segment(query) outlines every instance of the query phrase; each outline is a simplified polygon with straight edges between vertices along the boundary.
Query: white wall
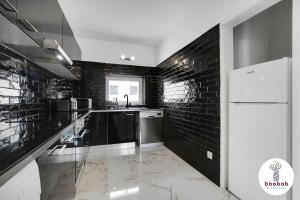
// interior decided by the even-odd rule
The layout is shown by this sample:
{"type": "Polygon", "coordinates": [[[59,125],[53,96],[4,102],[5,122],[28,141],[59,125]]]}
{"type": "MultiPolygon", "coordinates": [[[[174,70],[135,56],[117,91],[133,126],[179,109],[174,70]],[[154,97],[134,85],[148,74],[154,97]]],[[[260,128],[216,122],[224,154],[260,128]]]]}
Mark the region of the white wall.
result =
{"type": "Polygon", "coordinates": [[[228,183],[228,125],[228,92],[229,94],[228,87],[228,74],[233,68],[234,59],[233,52],[234,54],[233,47],[233,29],[231,26],[221,25],[220,28],[220,78],[221,82],[220,97],[220,113],[221,134],[220,138],[221,142],[221,146],[220,170],[220,186],[224,189],[227,187],[228,183]]]}
{"type": "Polygon", "coordinates": [[[220,170],[220,185],[222,188],[226,188],[228,184],[228,73],[234,68],[234,64],[233,35],[233,27],[266,9],[279,1],[280,0],[271,0],[267,1],[261,1],[247,9],[243,12],[229,18],[225,19],[220,22],[220,66],[221,88],[220,100],[221,112],[221,125],[220,129],[221,133],[221,147],[220,170]]]}
{"type": "MultiPolygon", "coordinates": [[[[176,26],[161,42],[158,48],[157,57],[157,63],[161,62],[177,51],[185,46],[197,38],[211,28],[216,25],[225,21],[229,21],[237,16],[241,16],[237,19],[243,20],[243,13],[247,12],[246,18],[251,17],[251,13],[249,17],[249,10],[251,11],[252,7],[257,7],[257,4],[262,4],[263,1],[264,6],[260,6],[262,10],[270,5],[274,4],[274,0],[249,0],[245,1],[237,0],[209,0],[211,1],[206,1],[199,7],[195,8],[194,12],[183,21],[176,26]]],[[[254,11],[257,13],[257,10],[254,11]]]]}
{"type": "Polygon", "coordinates": [[[300,90],[300,34],[300,0],[293,0],[293,166],[295,177],[295,182],[293,188],[293,200],[296,200],[300,199],[300,90]]]}
{"type": "Polygon", "coordinates": [[[125,64],[131,65],[148,66],[152,67],[155,66],[156,60],[156,51],[155,47],[149,46],[138,45],[126,43],[113,42],[109,41],[99,40],[84,38],[76,38],[78,42],[82,52],[82,61],[89,61],[106,63],[125,64]],[[120,54],[124,54],[127,56],[136,56],[136,61],[130,61],[120,60],[120,54]]]}

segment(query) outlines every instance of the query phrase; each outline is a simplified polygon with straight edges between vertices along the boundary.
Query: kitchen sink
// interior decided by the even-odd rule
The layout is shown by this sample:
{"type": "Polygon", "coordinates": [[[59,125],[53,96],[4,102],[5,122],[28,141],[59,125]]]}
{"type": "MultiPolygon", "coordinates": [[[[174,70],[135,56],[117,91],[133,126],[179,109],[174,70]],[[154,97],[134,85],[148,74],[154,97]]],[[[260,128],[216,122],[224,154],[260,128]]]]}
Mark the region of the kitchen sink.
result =
{"type": "Polygon", "coordinates": [[[131,110],[135,110],[148,109],[145,107],[128,107],[130,108],[124,108],[126,109],[131,110]]]}

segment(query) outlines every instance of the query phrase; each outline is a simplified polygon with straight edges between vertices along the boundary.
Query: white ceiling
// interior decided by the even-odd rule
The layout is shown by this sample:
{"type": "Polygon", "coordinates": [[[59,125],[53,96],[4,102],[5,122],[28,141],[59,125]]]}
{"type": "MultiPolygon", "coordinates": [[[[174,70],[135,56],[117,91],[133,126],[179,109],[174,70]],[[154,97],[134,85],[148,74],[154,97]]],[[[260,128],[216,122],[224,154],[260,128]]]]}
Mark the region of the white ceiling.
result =
{"type": "Polygon", "coordinates": [[[73,30],[76,37],[81,37],[95,39],[130,43],[144,45],[156,46],[171,30],[195,9],[202,0],[58,0],[73,30]]]}

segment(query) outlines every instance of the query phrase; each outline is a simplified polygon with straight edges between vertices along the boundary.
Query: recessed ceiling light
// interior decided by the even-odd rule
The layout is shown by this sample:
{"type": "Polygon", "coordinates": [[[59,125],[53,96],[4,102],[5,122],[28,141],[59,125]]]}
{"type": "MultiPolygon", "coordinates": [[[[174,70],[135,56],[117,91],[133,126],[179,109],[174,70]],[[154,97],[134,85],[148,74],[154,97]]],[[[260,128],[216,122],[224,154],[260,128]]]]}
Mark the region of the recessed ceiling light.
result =
{"type": "Polygon", "coordinates": [[[126,57],[123,53],[120,57],[121,60],[125,60],[126,58],[126,57]]]}
{"type": "Polygon", "coordinates": [[[63,56],[59,54],[56,56],[59,60],[63,60],[63,56]]]}
{"type": "Polygon", "coordinates": [[[134,56],[126,57],[126,55],[122,54],[120,57],[121,60],[134,61],[136,58],[134,56]]]}

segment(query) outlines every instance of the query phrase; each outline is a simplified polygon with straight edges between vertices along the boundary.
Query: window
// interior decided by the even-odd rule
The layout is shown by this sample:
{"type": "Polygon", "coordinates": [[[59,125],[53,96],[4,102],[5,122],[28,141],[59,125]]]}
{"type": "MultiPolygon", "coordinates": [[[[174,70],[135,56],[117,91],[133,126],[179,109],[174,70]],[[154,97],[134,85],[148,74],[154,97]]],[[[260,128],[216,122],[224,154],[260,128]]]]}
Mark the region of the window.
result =
{"type": "Polygon", "coordinates": [[[139,105],[143,104],[143,84],[142,77],[122,76],[107,76],[106,79],[106,101],[113,101],[117,98],[119,104],[126,104],[126,98],[124,98],[124,95],[127,94],[129,99],[129,102],[134,105],[139,105]]]}

